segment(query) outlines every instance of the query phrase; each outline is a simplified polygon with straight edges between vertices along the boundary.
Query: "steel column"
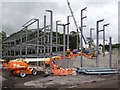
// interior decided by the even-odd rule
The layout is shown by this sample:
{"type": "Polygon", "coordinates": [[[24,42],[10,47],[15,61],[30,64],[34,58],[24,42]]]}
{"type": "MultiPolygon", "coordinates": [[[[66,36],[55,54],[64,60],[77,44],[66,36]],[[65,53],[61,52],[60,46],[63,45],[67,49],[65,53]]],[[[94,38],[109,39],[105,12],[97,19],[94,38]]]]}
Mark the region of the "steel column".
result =
{"type": "MultiPolygon", "coordinates": [[[[69,49],[69,24],[67,26],[67,49],[69,49]]],[[[70,14],[68,17],[67,15],[67,23],[69,23],[69,18],[70,16],[71,18],[70,14]]]]}
{"type": "Polygon", "coordinates": [[[97,32],[96,30],[97,35],[96,33],[97,40],[96,41],[97,47],[96,48],[97,52],[96,63],[96,67],[99,67],[99,60],[98,62],[99,58],[99,22],[102,22],[104,19],[97,21],[96,28],[97,32]]]}
{"type": "Polygon", "coordinates": [[[46,49],[46,27],[45,29],[46,25],[46,15],[44,15],[44,55],[45,57],[46,49]]]}
{"type": "MultiPolygon", "coordinates": [[[[80,39],[81,45],[81,52],[83,52],[83,44],[82,40],[83,36],[82,37],[83,33],[83,19],[87,17],[88,16],[83,17],[83,11],[84,11],[88,8],[86,7],[82,9],[81,12],[81,41],[80,39]]],[[[81,67],[83,67],[83,57],[81,55],[81,67]]]]}
{"type": "MultiPolygon", "coordinates": [[[[53,33],[52,35],[53,27],[53,14],[52,10],[47,10],[45,11],[50,12],[50,22],[51,26],[50,31],[50,59],[52,56],[52,41],[53,33]]],[[[50,71],[52,71],[52,62],[50,60],[50,71]]]]}
{"type": "Polygon", "coordinates": [[[22,58],[22,31],[20,34],[20,58],[22,58]]]}
{"type": "Polygon", "coordinates": [[[113,38],[109,37],[109,68],[112,68],[112,39],[113,38]]]}
{"type": "MultiPolygon", "coordinates": [[[[68,23],[66,24],[57,24],[63,26],[63,60],[66,60],[65,55],[65,46],[66,48],[65,41],[66,41],[65,36],[66,28],[65,30],[66,25],[70,24],[68,23]]],[[[63,62],[64,66],[66,63],[63,62]]]]}
{"type": "MultiPolygon", "coordinates": [[[[39,19],[37,19],[37,59],[39,56],[39,19]]],[[[38,61],[37,60],[37,69],[39,65],[38,61]]]]}
{"type": "Polygon", "coordinates": [[[59,20],[57,21],[56,22],[56,53],[58,50],[58,22],[60,22],[60,20],[59,20]]]}
{"type": "Polygon", "coordinates": [[[104,24],[103,27],[103,58],[105,55],[105,26],[108,26],[110,24],[104,24]]]}
{"type": "Polygon", "coordinates": [[[27,57],[27,50],[28,52],[27,47],[27,31],[28,27],[27,26],[25,32],[26,30],[25,34],[26,32],[26,59],[27,57]]]}

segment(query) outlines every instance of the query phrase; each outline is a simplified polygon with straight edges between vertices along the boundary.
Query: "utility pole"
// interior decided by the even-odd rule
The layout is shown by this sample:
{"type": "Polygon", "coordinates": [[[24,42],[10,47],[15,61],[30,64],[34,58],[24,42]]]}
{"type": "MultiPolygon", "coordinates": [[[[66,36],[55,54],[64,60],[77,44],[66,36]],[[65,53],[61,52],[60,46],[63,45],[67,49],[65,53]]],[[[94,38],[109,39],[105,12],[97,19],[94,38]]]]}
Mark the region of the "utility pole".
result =
{"type": "MultiPolygon", "coordinates": [[[[86,7],[82,9],[81,12],[81,52],[83,52],[83,42],[82,41],[83,29],[84,25],[83,27],[83,19],[86,18],[87,18],[87,16],[83,17],[83,11],[86,11],[87,7],[86,7]]],[[[83,57],[81,55],[81,67],[83,67],[83,57]]]]}
{"type": "MultiPolygon", "coordinates": [[[[67,26],[67,49],[69,49],[69,24],[67,26]]],[[[67,17],[67,23],[69,23],[69,22],[69,18],[73,16],[70,15],[68,16],[67,17]]]]}
{"type": "Polygon", "coordinates": [[[96,67],[99,67],[99,61],[98,63],[99,57],[99,47],[98,49],[99,45],[99,23],[105,20],[103,18],[102,20],[98,20],[96,26],[97,24],[96,28],[97,32],[96,38],[97,36],[96,44],[97,42],[97,47],[96,48],[97,52],[96,63],[96,67]]]}
{"type": "Polygon", "coordinates": [[[103,27],[103,58],[105,55],[105,27],[109,25],[109,22],[108,24],[104,24],[103,27]]]}
{"type": "Polygon", "coordinates": [[[58,50],[58,22],[60,22],[60,20],[57,20],[56,23],[56,53],[58,50]]]}

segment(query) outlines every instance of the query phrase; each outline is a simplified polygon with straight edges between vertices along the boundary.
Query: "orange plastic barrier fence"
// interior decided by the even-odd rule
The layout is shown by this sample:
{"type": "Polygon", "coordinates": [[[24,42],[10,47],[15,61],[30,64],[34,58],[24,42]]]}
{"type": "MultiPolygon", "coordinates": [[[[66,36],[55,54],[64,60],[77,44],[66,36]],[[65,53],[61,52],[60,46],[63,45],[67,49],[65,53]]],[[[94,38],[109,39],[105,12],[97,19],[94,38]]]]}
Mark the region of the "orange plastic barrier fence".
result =
{"type": "Polygon", "coordinates": [[[72,68],[64,68],[66,69],[61,68],[59,69],[52,69],[53,75],[58,76],[71,75],[72,75],[72,70],[73,72],[72,68]]]}
{"type": "Polygon", "coordinates": [[[8,66],[8,64],[7,63],[3,63],[2,66],[3,68],[7,68],[8,66]]]}

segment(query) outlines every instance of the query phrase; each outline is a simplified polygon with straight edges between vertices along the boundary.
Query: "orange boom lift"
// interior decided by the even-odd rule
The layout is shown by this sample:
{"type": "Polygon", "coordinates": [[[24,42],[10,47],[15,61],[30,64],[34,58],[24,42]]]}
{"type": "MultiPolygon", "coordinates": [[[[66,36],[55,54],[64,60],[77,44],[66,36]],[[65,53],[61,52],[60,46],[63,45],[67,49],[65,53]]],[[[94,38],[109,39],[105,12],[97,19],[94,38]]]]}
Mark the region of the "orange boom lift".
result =
{"type": "MultiPolygon", "coordinates": [[[[28,65],[29,62],[37,62],[42,61],[45,66],[49,67],[50,65],[50,61],[52,61],[52,71],[53,75],[57,76],[66,75],[72,75],[73,71],[72,68],[62,68],[57,65],[56,65],[54,60],[62,60],[63,58],[62,54],[61,56],[55,56],[51,58],[33,58],[21,59],[17,59],[9,61],[7,67],[8,65],[8,69],[15,75],[19,75],[20,77],[24,77],[28,74],[31,74],[36,75],[37,73],[37,72],[36,68],[30,68],[28,65]]],[[[66,51],[66,59],[70,58],[68,59],[78,56],[82,56],[80,55],[87,57],[87,58],[91,58],[93,57],[85,56],[85,54],[84,54],[80,52],[81,53],[77,53],[75,54],[71,53],[71,50],[69,54],[68,55],[68,51],[66,51]]],[[[48,69],[47,67],[46,69],[48,69]]]]}

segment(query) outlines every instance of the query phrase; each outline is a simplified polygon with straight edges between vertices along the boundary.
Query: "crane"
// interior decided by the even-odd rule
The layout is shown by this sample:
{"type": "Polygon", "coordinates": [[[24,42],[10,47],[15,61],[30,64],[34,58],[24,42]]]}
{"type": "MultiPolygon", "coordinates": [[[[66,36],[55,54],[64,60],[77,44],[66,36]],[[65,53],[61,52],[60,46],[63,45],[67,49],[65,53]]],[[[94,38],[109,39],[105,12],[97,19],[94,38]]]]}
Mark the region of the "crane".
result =
{"type": "MultiPolygon", "coordinates": [[[[72,10],[70,4],[71,3],[67,0],[67,3],[69,8],[74,21],[76,28],[76,29],[79,34],[79,29],[81,33],[81,31],[80,28],[78,26],[75,18],[72,10]]],[[[85,44],[87,44],[87,43],[82,33],[81,34],[85,44]]]]}

